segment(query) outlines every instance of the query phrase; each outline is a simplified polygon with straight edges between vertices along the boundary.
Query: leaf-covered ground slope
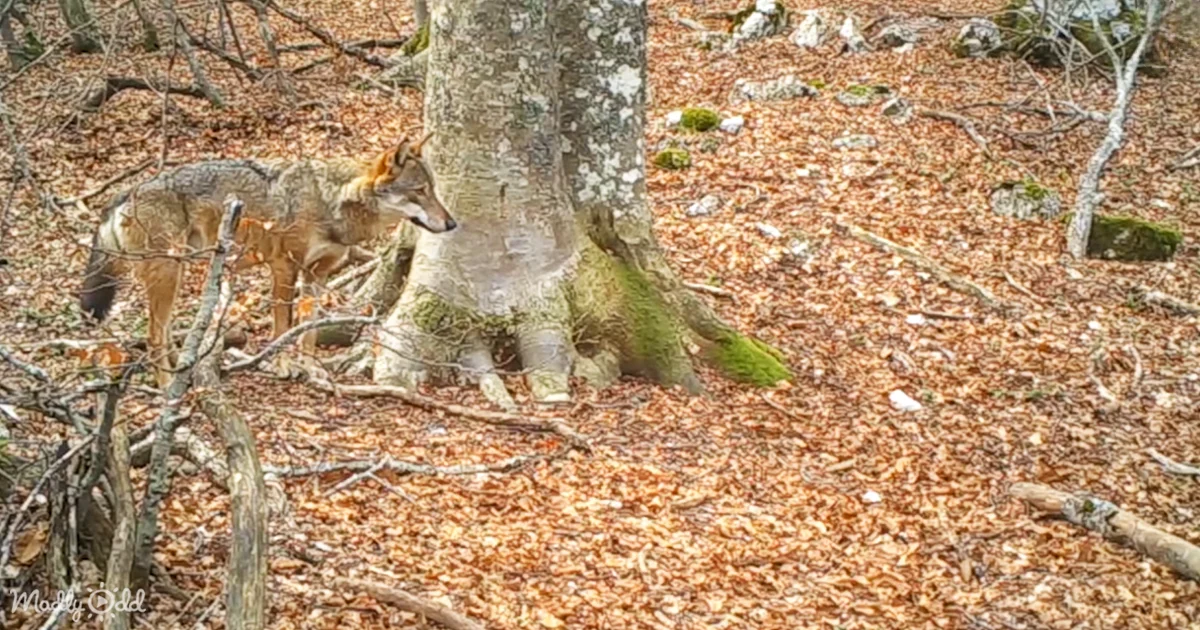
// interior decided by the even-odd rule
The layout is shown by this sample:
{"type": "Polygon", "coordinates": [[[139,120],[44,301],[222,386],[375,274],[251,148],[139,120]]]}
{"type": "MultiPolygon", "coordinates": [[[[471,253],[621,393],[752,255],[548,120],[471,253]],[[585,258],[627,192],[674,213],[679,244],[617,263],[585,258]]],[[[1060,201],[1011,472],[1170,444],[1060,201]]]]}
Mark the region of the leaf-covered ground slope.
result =
{"type": "MultiPolygon", "coordinates": [[[[326,497],[344,475],[288,481],[290,511],[271,522],[272,629],[420,627],[416,619],[367,598],[329,588],[336,575],[374,579],[443,601],[495,628],[1200,628],[1200,588],[1137,554],[1062,522],[1042,520],[1004,494],[1010,482],[1029,481],[1101,495],[1184,538],[1200,543],[1198,480],[1168,474],[1145,453],[1151,447],[1179,461],[1200,463],[1200,322],[1138,303],[1133,292],[1139,284],[1200,302],[1200,171],[1169,171],[1165,166],[1200,139],[1200,58],[1194,48],[1177,46],[1167,78],[1144,80],[1136,97],[1128,140],[1104,177],[1105,211],[1177,223],[1186,240],[1172,263],[1127,264],[1066,259],[1061,222],[997,218],[987,207],[993,185],[1030,176],[1072,202],[1075,180],[1105,130],[1087,122],[1060,136],[1028,136],[1026,147],[1004,134],[1045,129],[1052,121],[990,108],[962,110],[996,126],[979,128],[998,159],[989,161],[958,125],[921,116],[900,127],[871,107],[847,108],[834,95],[852,85],[884,84],[916,105],[946,110],[987,102],[1017,100],[1060,78],[1007,59],[955,59],[948,44],[964,20],[943,19],[910,54],[837,55],[836,46],[805,52],[783,37],[745,44],[733,53],[703,49],[677,15],[723,29],[707,12],[738,8],[728,2],[651,1],[651,107],[647,160],[671,137],[691,146],[691,168],[649,172],[658,233],[685,280],[719,285],[737,299],[711,298],[721,314],[784,352],[797,377],[790,387],[763,391],[730,384],[706,371],[711,398],[695,398],[632,379],[599,393],[580,385],[565,416],[595,449],[509,473],[455,477],[383,476],[391,488],[367,480],[326,497]],[[1004,315],[946,287],[900,258],[848,237],[839,224],[853,224],[921,252],[1016,308],[1004,315]],[[825,85],[817,97],[730,105],[735,80],[765,81],[790,74],[825,85]],[[690,136],[665,129],[666,113],[694,105],[746,118],[741,133],[690,136]],[[831,143],[844,134],[872,134],[875,147],[844,151],[831,143]],[[687,217],[686,208],[710,193],[725,203],[709,216],[687,217]],[[898,388],[922,405],[920,411],[897,412],[887,396],[898,388]]],[[[366,67],[345,58],[319,67],[297,82],[302,101],[290,105],[270,86],[245,84],[211,58],[206,63],[232,103],[224,113],[192,99],[172,99],[168,157],[368,155],[420,124],[421,95],[408,89],[395,95],[354,87],[366,67]]],[[[486,463],[558,447],[545,437],[504,432],[379,399],[338,398],[259,375],[234,377],[236,402],[255,428],[264,462],[281,465],[383,456],[437,464],[486,463]]],[[[162,150],[162,101],[150,93],[122,93],[95,114],[70,115],[71,95],[103,64],[133,75],[158,62],[136,51],[132,43],[109,58],[72,58],[30,72],[4,94],[18,120],[43,187],[64,198],[87,189],[162,150]]],[[[25,195],[8,214],[0,295],[5,343],[104,335],[81,326],[73,296],[100,207],[44,213],[25,195]]],[[[229,544],[227,495],[203,473],[179,477],[165,510],[161,558],[198,602],[188,607],[156,595],[151,627],[190,626],[220,593],[229,544]]],[[[347,38],[397,35],[372,8],[319,0],[291,4],[347,38]]],[[[894,14],[982,13],[996,3],[839,2],[866,21],[894,14]]],[[[264,272],[243,283],[256,348],[267,340],[264,272]]],[[[107,329],[117,335],[142,334],[143,297],[132,288],[107,329]]],[[[1106,111],[1112,94],[1098,79],[1075,94],[1080,107],[1106,111]]],[[[470,388],[430,391],[443,400],[486,406],[470,388]]],[[[32,357],[64,374],[74,367],[67,358],[36,352],[32,357]]],[[[154,417],[145,400],[126,415],[139,424],[154,417]]],[[[310,39],[280,23],[279,38],[292,43],[310,39]]],[[[412,30],[407,8],[392,13],[399,31],[412,30]]],[[[285,58],[294,66],[327,53],[315,51],[285,58]]],[[[13,438],[45,437],[16,426],[13,438]]],[[[204,625],[222,628],[219,610],[204,625]]],[[[793,11],[820,6],[793,0],[793,11]]]]}

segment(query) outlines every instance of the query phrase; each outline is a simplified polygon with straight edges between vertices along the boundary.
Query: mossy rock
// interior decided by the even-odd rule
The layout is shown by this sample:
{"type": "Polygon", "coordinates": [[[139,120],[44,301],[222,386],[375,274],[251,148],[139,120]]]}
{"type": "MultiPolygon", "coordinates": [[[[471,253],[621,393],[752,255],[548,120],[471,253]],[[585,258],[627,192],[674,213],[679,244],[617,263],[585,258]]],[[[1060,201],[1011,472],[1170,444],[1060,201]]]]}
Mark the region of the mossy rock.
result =
{"type": "Polygon", "coordinates": [[[712,345],[707,354],[708,360],[717,367],[730,379],[760,387],[771,387],[782,381],[790,381],[793,377],[792,373],[783,363],[783,356],[780,351],[759,340],[737,334],[731,334],[712,345]]]}
{"type": "Polygon", "coordinates": [[[693,131],[704,132],[718,127],[721,119],[718,113],[712,110],[704,108],[688,108],[683,110],[679,125],[683,129],[693,131]]]}
{"type": "MultiPolygon", "coordinates": [[[[1122,61],[1127,61],[1132,55],[1145,29],[1145,13],[1137,10],[1124,10],[1113,19],[1100,21],[1100,30],[1088,19],[1059,22],[1058,26],[1049,22],[1026,0],[1013,0],[1004,8],[990,18],[1003,29],[1004,48],[1010,53],[1043,67],[1062,67],[1064,63],[1063,52],[1069,49],[1067,32],[1080,43],[1088,58],[1106,68],[1112,70],[1112,62],[1105,44],[1106,39],[1122,61]],[[1123,38],[1119,42],[1114,33],[1121,35],[1123,30],[1123,38]]],[[[1143,58],[1140,70],[1152,76],[1160,76],[1164,70],[1163,58],[1158,49],[1152,46],[1143,58]]]]}
{"type": "Polygon", "coordinates": [[[691,166],[691,159],[690,154],[687,150],[678,148],[668,148],[659,152],[654,159],[654,163],[657,167],[669,170],[680,170],[691,166]]]}
{"type": "Polygon", "coordinates": [[[1173,257],[1182,241],[1182,235],[1179,229],[1133,217],[1096,215],[1093,220],[1087,250],[1088,257],[1126,261],[1165,261],[1173,257]]]}
{"type": "Polygon", "coordinates": [[[418,29],[416,33],[405,42],[401,49],[404,54],[411,57],[427,49],[429,44],[429,23],[427,22],[418,29]]]}

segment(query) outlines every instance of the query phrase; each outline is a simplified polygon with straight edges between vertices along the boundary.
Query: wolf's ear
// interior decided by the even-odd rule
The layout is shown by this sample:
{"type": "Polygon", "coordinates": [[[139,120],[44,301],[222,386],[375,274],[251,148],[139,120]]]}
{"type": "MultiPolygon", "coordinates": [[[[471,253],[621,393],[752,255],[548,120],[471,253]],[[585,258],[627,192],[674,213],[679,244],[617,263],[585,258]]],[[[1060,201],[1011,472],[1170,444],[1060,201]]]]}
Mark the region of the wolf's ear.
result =
{"type": "Polygon", "coordinates": [[[400,168],[408,160],[410,151],[409,144],[402,140],[394,151],[393,149],[393,167],[400,168]]]}
{"type": "Polygon", "coordinates": [[[423,145],[432,137],[433,133],[432,131],[427,133],[417,142],[411,146],[410,150],[413,155],[420,158],[423,145]]]}

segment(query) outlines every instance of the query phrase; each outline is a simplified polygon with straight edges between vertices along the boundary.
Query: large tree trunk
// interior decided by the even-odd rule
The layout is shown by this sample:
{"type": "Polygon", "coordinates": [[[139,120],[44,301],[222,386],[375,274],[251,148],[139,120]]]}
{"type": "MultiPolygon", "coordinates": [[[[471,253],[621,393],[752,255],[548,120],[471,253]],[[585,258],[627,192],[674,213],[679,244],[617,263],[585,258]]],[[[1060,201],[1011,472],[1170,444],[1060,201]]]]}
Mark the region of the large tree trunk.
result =
{"type": "Polygon", "coordinates": [[[503,405],[512,404],[493,366],[493,347],[514,346],[535,399],[554,402],[568,398],[567,378],[572,371],[605,382],[615,369],[699,389],[684,345],[689,330],[714,343],[716,359],[735,375],[765,385],[791,376],[765,345],[746,339],[727,327],[695,295],[683,295],[654,238],[646,195],[642,130],[645,116],[645,6],[634,1],[465,0],[433,5],[425,110],[427,129],[435,134],[426,151],[438,182],[437,191],[461,227],[443,235],[420,235],[406,286],[377,340],[382,347],[374,370],[376,381],[411,386],[452,366],[477,379],[490,398],[503,405]],[[695,313],[686,313],[680,307],[698,305],[695,313]]]}

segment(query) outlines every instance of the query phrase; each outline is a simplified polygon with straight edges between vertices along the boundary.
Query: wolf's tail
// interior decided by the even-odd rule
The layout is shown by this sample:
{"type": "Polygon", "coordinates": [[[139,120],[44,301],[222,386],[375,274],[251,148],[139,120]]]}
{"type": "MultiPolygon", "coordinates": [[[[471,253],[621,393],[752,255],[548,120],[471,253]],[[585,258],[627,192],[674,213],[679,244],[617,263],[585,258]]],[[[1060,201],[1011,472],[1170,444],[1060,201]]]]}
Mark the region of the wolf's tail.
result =
{"type": "Polygon", "coordinates": [[[128,194],[123,194],[115,198],[106,209],[93,237],[92,249],[86,269],[85,276],[80,294],[80,305],[82,310],[98,322],[103,320],[111,309],[116,297],[119,279],[123,272],[121,261],[112,254],[120,247],[115,233],[118,208],[128,200],[128,194]]]}

